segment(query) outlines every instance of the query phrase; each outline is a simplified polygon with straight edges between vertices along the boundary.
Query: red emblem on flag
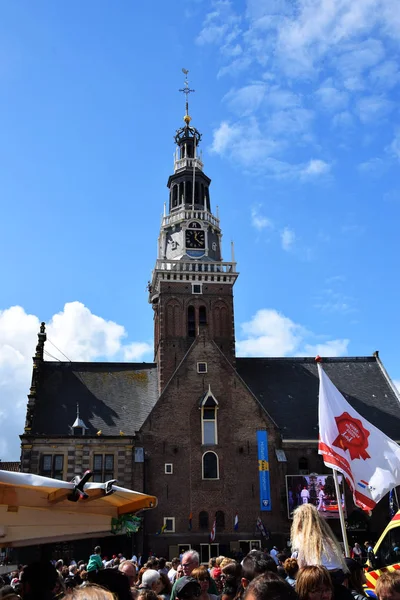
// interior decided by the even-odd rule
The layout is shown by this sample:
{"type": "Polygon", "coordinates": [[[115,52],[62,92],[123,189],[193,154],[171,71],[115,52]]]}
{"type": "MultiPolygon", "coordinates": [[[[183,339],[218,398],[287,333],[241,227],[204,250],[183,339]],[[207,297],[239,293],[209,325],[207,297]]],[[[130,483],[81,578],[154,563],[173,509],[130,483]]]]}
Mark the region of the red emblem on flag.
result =
{"type": "Polygon", "coordinates": [[[333,445],[344,450],[348,450],[352,460],[361,458],[365,460],[371,456],[366,451],[368,444],[368,439],[370,432],[363,427],[361,420],[354,418],[345,411],[341,416],[335,418],[339,434],[333,443],[333,445]]]}

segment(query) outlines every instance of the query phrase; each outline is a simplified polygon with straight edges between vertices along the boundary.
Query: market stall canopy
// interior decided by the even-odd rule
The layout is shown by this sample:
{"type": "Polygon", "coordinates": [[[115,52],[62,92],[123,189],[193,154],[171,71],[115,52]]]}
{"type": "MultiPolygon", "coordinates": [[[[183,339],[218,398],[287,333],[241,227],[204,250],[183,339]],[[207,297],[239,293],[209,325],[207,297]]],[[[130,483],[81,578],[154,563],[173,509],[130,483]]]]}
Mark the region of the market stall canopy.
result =
{"type": "Polygon", "coordinates": [[[5,547],[27,546],[33,544],[72,540],[86,537],[110,535],[112,527],[111,520],[123,520],[125,515],[135,514],[139,511],[157,507],[157,498],[114,485],[114,481],[103,483],[88,483],[91,473],[85,474],[81,480],[78,476],[72,483],[31,474],[4,471],[0,470],[0,546],[5,547]]]}

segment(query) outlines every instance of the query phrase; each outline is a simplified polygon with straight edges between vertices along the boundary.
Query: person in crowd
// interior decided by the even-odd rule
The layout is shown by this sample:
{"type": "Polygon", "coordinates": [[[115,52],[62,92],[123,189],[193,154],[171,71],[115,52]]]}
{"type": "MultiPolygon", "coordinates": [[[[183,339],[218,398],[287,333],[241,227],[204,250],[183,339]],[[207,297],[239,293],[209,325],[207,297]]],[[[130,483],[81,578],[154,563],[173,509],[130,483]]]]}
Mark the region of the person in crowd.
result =
{"type": "Polygon", "coordinates": [[[216,566],[212,571],[213,575],[209,582],[213,581],[216,588],[216,592],[219,596],[221,594],[223,586],[223,582],[221,578],[222,574],[222,572],[221,568],[216,566]]]}
{"type": "Polygon", "coordinates": [[[97,545],[94,549],[94,553],[90,556],[87,567],[87,570],[89,573],[103,568],[103,564],[101,558],[101,547],[97,545]]]}
{"type": "Polygon", "coordinates": [[[200,567],[195,568],[192,572],[191,576],[197,580],[199,584],[201,589],[200,600],[217,600],[217,595],[207,593],[210,586],[210,581],[211,577],[206,567],[202,565],[198,566],[200,567]]]}
{"type": "Polygon", "coordinates": [[[0,589],[0,600],[20,600],[20,596],[16,593],[15,589],[10,585],[3,585],[0,589]]]}
{"type": "Polygon", "coordinates": [[[243,597],[247,588],[252,580],[258,576],[268,571],[276,574],[277,566],[274,560],[263,552],[259,550],[251,550],[245,557],[242,562],[242,572],[239,590],[238,591],[238,596],[243,597]]]}
{"type": "Polygon", "coordinates": [[[177,567],[179,566],[180,562],[178,557],[176,557],[172,559],[171,563],[171,567],[167,574],[171,584],[174,584],[177,574],[177,567]]]}
{"type": "Polygon", "coordinates": [[[367,583],[365,573],[363,567],[361,563],[354,559],[350,558],[346,558],[345,560],[349,571],[345,580],[344,584],[350,591],[352,595],[355,600],[366,600],[366,596],[363,585],[367,583]]]}
{"type": "Polygon", "coordinates": [[[271,554],[270,555],[276,563],[278,566],[278,548],[274,545],[271,550],[269,554],[271,554]]]}
{"type": "Polygon", "coordinates": [[[209,561],[208,569],[212,577],[212,570],[216,565],[216,559],[215,557],[211,557],[209,561]]]}
{"type": "Polygon", "coordinates": [[[109,591],[102,587],[92,584],[90,584],[83,587],[74,588],[68,596],[68,600],[115,600],[114,595],[109,591]]]}
{"type": "Polygon", "coordinates": [[[158,600],[158,597],[156,593],[152,590],[141,589],[136,597],[136,600],[158,600]]]}
{"type": "Polygon", "coordinates": [[[137,578],[137,579],[136,583],[138,587],[141,585],[144,572],[147,570],[147,567],[142,567],[139,571],[137,578]]]}
{"type": "Polygon", "coordinates": [[[295,588],[299,598],[299,600],[332,600],[333,596],[333,585],[328,571],[324,566],[318,565],[309,565],[300,569],[297,576],[295,588]]]}
{"type": "Polygon", "coordinates": [[[21,574],[22,594],[24,600],[53,600],[53,592],[56,586],[58,575],[56,568],[49,561],[42,561],[40,562],[34,562],[26,566],[21,574]]]}
{"type": "MultiPolygon", "coordinates": [[[[198,552],[193,550],[189,550],[182,555],[181,564],[183,571],[183,576],[189,577],[194,569],[198,567],[200,562],[200,558],[198,552]]],[[[176,592],[175,592],[178,581],[176,581],[172,589],[171,594],[171,600],[176,600],[176,592]]]]}
{"type": "Polygon", "coordinates": [[[360,563],[362,562],[362,550],[359,543],[357,542],[356,542],[352,550],[353,554],[353,558],[360,563]]]}
{"type": "Polygon", "coordinates": [[[161,581],[160,574],[154,569],[147,569],[143,574],[141,583],[139,587],[141,589],[149,589],[154,591],[158,594],[161,588],[162,583],[161,581]]]}
{"type": "Polygon", "coordinates": [[[177,568],[177,572],[175,580],[176,581],[183,576],[184,576],[183,568],[181,564],[179,564],[177,568]]]}
{"type": "Polygon", "coordinates": [[[197,600],[201,593],[201,588],[197,580],[190,576],[182,576],[176,583],[175,589],[176,593],[176,598],[179,600],[197,600]]]}
{"type": "Polygon", "coordinates": [[[102,569],[92,572],[92,583],[94,583],[105,588],[114,594],[116,600],[132,600],[132,596],[128,579],[124,574],[117,570],[111,568],[109,569],[102,569]]]}
{"type": "Polygon", "coordinates": [[[61,574],[62,569],[64,565],[64,563],[62,559],[60,559],[56,561],[55,566],[56,570],[61,574]]]}
{"type": "Polygon", "coordinates": [[[381,575],[378,580],[375,589],[378,600],[400,600],[400,574],[397,570],[392,572],[386,572],[381,575]]]}
{"type": "Polygon", "coordinates": [[[172,589],[172,584],[169,579],[168,577],[169,576],[164,573],[159,573],[161,582],[160,589],[158,592],[159,597],[160,597],[164,600],[170,600],[171,593],[172,589]]]}
{"type": "Polygon", "coordinates": [[[221,600],[233,600],[236,596],[240,587],[241,581],[242,569],[241,564],[235,561],[232,561],[222,567],[221,580],[223,587],[221,596],[221,600]]]}
{"type": "Polygon", "coordinates": [[[250,582],[244,593],[244,600],[297,600],[297,595],[292,586],[291,586],[278,575],[273,572],[266,572],[258,576],[250,582]]]}
{"type": "Polygon", "coordinates": [[[131,590],[134,586],[136,582],[137,573],[136,572],[136,568],[133,562],[128,560],[126,560],[121,563],[119,567],[119,571],[125,575],[128,579],[131,590]]]}
{"type": "Polygon", "coordinates": [[[293,516],[293,521],[291,531],[291,546],[297,553],[297,560],[300,568],[309,565],[321,565],[332,571],[336,571],[340,570],[346,574],[348,570],[342,552],[341,548],[334,535],[331,529],[324,518],[320,516],[315,506],[309,503],[301,505],[295,509],[293,516]]]}
{"type": "Polygon", "coordinates": [[[283,567],[286,574],[286,581],[293,587],[295,587],[296,582],[296,578],[299,568],[297,560],[293,558],[287,558],[283,564],[283,567]]]}
{"type": "Polygon", "coordinates": [[[159,560],[158,567],[158,572],[160,573],[164,573],[165,575],[169,575],[168,574],[169,569],[166,566],[166,559],[164,558],[160,558],[159,560]]]}

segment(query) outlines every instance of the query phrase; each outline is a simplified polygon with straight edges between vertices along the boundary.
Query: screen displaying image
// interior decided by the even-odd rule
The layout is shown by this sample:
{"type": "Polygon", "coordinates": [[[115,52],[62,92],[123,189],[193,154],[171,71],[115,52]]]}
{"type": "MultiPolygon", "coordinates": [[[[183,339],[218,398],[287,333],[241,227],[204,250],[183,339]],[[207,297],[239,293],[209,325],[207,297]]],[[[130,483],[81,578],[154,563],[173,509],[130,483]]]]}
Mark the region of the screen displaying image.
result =
{"type": "MultiPolygon", "coordinates": [[[[312,503],[317,509],[320,515],[326,519],[339,518],[338,503],[336,495],[333,475],[323,475],[311,474],[309,475],[290,475],[286,476],[286,489],[287,495],[288,517],[293,519],[293,512],[296,507],[305,503],[312,503]]],[[[343,475],[338,475],[339,486],[342,506],[346,517],[346,511],[344,495],[343,479],[343,475]]]]}

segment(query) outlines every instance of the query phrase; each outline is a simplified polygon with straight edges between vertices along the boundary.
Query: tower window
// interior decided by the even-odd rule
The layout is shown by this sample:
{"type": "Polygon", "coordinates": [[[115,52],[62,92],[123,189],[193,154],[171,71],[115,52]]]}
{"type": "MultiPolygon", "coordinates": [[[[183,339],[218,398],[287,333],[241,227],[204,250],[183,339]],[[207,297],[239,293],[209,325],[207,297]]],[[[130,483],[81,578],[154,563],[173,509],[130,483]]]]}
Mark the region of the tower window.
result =
{"type": "Polygon", "coordinates": [[[202,459],[203,465],[202,464],[203,469],[203,473],[202,475],[203,479],[219,479],[219,472],[218,457],[216,453],[209,451],[204,454],[202,459]]]}
{"type": "Polygon", "coordinates": [[[188,318],[187,323],[188,337],[195,337],[196,335],[195,311],[195,309],[192,305],[188,307],[187,316],[188,314],[187,320],[188,318]]]}
{"type": "Polygon", "coordinates": [[[199,325],[206,325],[207,323],[206,307],[204,306],[200,306],[199,309],[199,325]]]}
{"type": "Polygon", "coordinates": [[[202,294],[202,284],[198,283],[192,283],[192,293],[195,294],[202,294]]]}
{"type": "Polygon", "coordinates": [[[197,372],[200,373],[207,373],[207,363],[205,362],[198,362],[197,365],[197,372]]]}
{"type": "Polygon", "coordinates": [[[215,516],[216,526],[217,530],[221,531],[222,530],[225,528],[225,519],[224,512],[222,511],[217,511],[215,516]]]}
{"type": "Polygon", "coordinates": [[[165,474],[173,474],[173,464],[171,463],[165,463],[165,474]]]}
{"type": "Polygon", "coordinates": [[[207,530],[209,526],[209,516],[207,511],[201,511],[199,514],[199,529],[207,530]]]}

